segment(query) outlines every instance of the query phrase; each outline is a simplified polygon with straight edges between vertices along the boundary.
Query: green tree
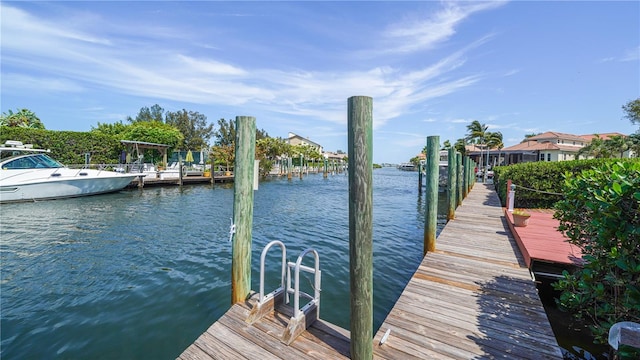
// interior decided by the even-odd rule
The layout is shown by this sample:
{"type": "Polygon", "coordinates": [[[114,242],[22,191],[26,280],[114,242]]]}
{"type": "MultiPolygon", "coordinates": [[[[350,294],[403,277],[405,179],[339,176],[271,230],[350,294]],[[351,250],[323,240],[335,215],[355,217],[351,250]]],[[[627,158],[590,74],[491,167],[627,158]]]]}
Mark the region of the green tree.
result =
{"type": "Polygon", "coordinates": [[[524,140],[521,142],[524,142],[528,140],[530,138],[541,134],[543,133],[529,133],[531,134],[527,134],[524,136],[524,140]]]}
{"type": "Polygon", "coordinates": [[[629,148],[633,153],[635,158],[636,157],[640,157],[640,131],[637,132],[629,136],[630,148],[629,148]]]}
{"type": "MultiPolygon", "coordinates": [[[[474,120],[471,124],[467,126],[468,133],[467,134],[466,139],[468,143],[478,145],[481,149],[480,160],[478,166],[484,166],[483,156],[482,152],[482,148],[487,145],[487,139],[488,125],[482,124],[478,121],[474,120]]],[[[484,180],[485,182],[487,173],[485,170],[483,173],[485,177],[484,180]]]]}
{"type": "Polygon", "coordinates": [[[496,148],[499,150],[498,158],[500,158],[500,152],[501,150],[504,146],[502,133],[498,131],[499,132],[487,132],[486,134],[487,152],[487,158],[489,155],[489,149],[496,148]]]}
{"type": "Polygon", "coordinates": [[[183,136],[182,144],[178,144],[180,148],[198,150],[203,149],[208,147],[209,141],[214,134],[213,124],[207,124],[207,120],[206,116],[197,112],[189,111],[184,109],[176,112],[166,112],[165,123],[171,125],[180,130],[183,136]]]}
{"type": "Polygon", "coordinates": [[[183,141],[183,136],[180,130],[171,125],[156,121],[139,121],[141,122],[136,122],[127,127],[126,131],[122,135],[124,140],[128,140],[139,141],[169,145],[170,148],[175,148],[183,141]]]}
{"type": "Polygon", "coordinates": [[[142,107],[137,115],[135,119],[134,119],[129,116],[127,116],[126,120],[131,123],[139,122],[144,121],[154,121],[163,122],[164,120],[163,115],[165,110],[157,104],[155,104],[150,108],[146,107],[142,107]]]}
{"type": "Polygon", "coordinates": [[[564,199],[557,203],[555,216],[560,222],[559,230],[567,236],[569,242],[581,249],[585,263],[581,269],[572,274],[564,271],[564,278],[553,284],[555,288],[562,291],[558,302],[562,307],[574,311],[578,317],[591,320],[591,328],[597,342],[606,343],[609,328],[615,323],[621,321],[629,321],[640,322],[640,245],[640,173],[640,161],[628,161],[626,162],[606,162],[600,167],[582,171],[578,176],[568,172],[565,174],[564,199]]]}
{"type": "Polygon", "coordinates": [[[465,138],[461,138],[455,141],[454,148],[464,156],[468,155],[466,149],[467,141],[465,138]]]}
{"type": "Polygon", "coordinates": [[[260,159],[260,173],[264,176],[270,172],[273,167],[274,161],[286,153],[291,151],[288,149],[291,147],[284,139],[280,138],[263,137],[263,138],[256,140],[256,159],[260,159]]]}
{"type": "Polygon", "coordinates": [[[123,134],[125,133],[130,125],[126,125],[121,121],[111,124],[98,122],[96,127],[91,126],[91,132],[99,133],[108,135],[112,136],[117,139],[122,139],[123,134]]]}
{"type": "Polygon", "coordinates": [[[640,98],[630,101],[621,107],[626,115],[623,116],[633,124],[637,124],[640,125],[640,98]]]}
{"type": "Polygon", "coordinates": [[[626,136],[616,135],[604,140],[604,147],[612,154],[619,154],[619,158],[623,158],[625,152],[630,149],[633,145],[633,141],[626,136]]]}
{"type": "Polygon", "coordinates": [[[605,145],[605,140],[596,134],[589,144],[583,147],[577,152],[577,157],[581,156],[597,158],[608,158],[612,157],[612,153],[611,148],[605,145]]]}
{"type": "Polygon", "coordinates": [[[0,126],[18,127],[22,127],[38,129],[45,129],[44,125],[34,112],[28,109],[24,108],[18,110],[15,113],[11,110],[9,110],[0,116],[0,126]]]}
{"type": "Polygon", "coordinates": [[[228,121],[223,118],[218,120],[218,130],[214,133],[215,139],[216,137],[215,144],[217,146],[233,146],[235,143],[236,130],[235,129],[235,121],[229,120],[228,121]]]}

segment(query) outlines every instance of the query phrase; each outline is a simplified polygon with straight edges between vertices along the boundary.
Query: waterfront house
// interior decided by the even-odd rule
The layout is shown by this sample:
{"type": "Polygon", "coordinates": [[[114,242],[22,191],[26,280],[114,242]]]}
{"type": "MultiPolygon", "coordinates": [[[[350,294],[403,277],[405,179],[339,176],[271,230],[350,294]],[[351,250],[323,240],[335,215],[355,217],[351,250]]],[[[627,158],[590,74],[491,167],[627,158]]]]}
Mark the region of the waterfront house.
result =
{"type": "Polygon", "coordinates": [[[293,146],[301,145],[308,146],[312,148],[322,155],[323,152],[323,147],[319,144],[315,142],[310,140],[309,137],[305,138],[301,136],[290,132],[288,135],[287,143],[293,146]]]}
{"type": "MultiPolygon", "coordinates": [[[[518,144],[502,149],[505,157],[504,164],[511,164],[523,162],[544,161],[563,161],[574,160],[586,157],[577,155],[583,147],[588,145],[596,136],[606,140],[614,136],[621,136],[625,137],[625,134],[615,133],[578,135],[563,133],[549,131],[535,136],[529,137],[518,144]]],[[[631,155],[628,150],[623,157],[630,157],[631,155]]]]}

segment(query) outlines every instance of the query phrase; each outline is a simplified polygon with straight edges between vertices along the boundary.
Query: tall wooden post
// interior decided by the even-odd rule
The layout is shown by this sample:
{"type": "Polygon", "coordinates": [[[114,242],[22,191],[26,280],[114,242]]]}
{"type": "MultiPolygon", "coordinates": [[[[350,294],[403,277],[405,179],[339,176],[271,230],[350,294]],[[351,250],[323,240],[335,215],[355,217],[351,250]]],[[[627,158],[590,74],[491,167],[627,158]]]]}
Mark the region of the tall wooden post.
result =
{"type": "Polygon", "coordinates": [[[463,185],[462,183],[463,189],[463,198],[466,198],[468,194],[469,170],[469,160],[468,156],[464,156],[463,159],[463,185]]]}
{"type": "Polygon", "coordinates": [[[351,333],[350,352],[351,358],[359,360],[372,359],[373,355],[373,290],[372,223],[373,204],[372,193],[372,173],[373,169],[372,154],[372,98],[364,96],[355,96],[348,99],[348,134],[349,216],[349,248],[350,270],[350,315],[351,333]]]}
{"type": "Polygon", "coordinates": [[[448,167],[447,182],[448,208],[447,219],[450,220],[454,219],[455,217],[457,185],[457,171],[454,171],[456,163],[456,155],[455,148],[452,147],[448,149],[448,167]]]}
{"type": "Polygon", "coordinates": [[[456,186],[457,202],[457,206],[455,207],[462,205],[463,196],[462,191],[463,187],[462,186],[462,182],[461,180],[463,175],[462,162],[462,155],[458,152],[456,152],[456,169],[457,173],[456,180],[457,180],[455,186],[456,186]]]}
{"type": "Polygon", "coordinates": [[[324,160],[324,165],[323,178],[327,178],[328,176],[328,160],[326,157],[324,160]]]}
{"type": "Polygon", "coordinates": [[[234,190],[233,223],[235,227],[235,233],[233,237],[232,252],[232,304],[244,301],[251,291],[251,247],[252,237],[254,170],[256,122],[255,117],[236,116],[236,129],[234,175],[234,190]]]}
{"type": "Polygon", "coordinates": [[[423,174],[423,166],[421,162],[419,162],[418,165],[418,193],[421,194],[422,192],[423,174]]]}
{"type": "Polygon", "coordinates": [[[438,182],[439,174],[438,170],[439,156],[439,136],[428,136],[427,141],[426,168],[426,205],[425,218],[424,245],[423,256],[429,251],[435,251],[436,247],[437,214],[438,202],[438,182]]]}

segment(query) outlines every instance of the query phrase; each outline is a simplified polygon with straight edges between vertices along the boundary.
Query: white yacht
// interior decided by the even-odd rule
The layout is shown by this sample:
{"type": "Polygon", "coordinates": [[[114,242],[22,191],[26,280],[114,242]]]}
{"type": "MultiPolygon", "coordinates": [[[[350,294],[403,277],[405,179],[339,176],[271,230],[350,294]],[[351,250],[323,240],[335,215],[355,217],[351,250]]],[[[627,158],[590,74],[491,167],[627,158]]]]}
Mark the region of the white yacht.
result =
{"type": "Polygon", "coordinates": [[[0,203],[30,201],[84,196],[118,191],[127,186],[139,174],[123,173],[93,169],[71,169],[61,164],[47,155],[51,150],[35,149],[29,144],[24,145],[18,141],[6,141],[4,145],[0,147],[0,203]]]}

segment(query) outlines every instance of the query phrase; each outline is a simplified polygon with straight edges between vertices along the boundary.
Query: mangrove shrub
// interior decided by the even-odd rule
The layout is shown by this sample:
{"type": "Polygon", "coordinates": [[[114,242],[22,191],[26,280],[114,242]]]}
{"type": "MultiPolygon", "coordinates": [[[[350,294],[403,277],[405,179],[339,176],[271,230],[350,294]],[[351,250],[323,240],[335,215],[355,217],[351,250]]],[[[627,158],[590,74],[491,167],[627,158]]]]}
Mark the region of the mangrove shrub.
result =
{"type": "Polygon", "coordinates": [[[552,208],[556,202],[562,199],[562,195],[556,195],[563,194],[564,174],[568,172],[574,174],[609,163],[620,162],[640,162],[638,158],[632,159],[596,159],[550,162],[530,162],[498,167],[494,168],[494,182],[499,196],[502,202],[502,206],[506,206],[506,186],[507,180],[511,179],[516,186],[515,207],[530,208],[552,208]]]}
{"type": "Polygon", "coordinates": [[[581,249],[585,263],[582,268],[572,274],[565,272],[563,278],[553,285],[561,294],[558,301],[560,306],[573,312],[580,318],[591,320],[591,328],[597,342],[606,342],[609,328],[616,322],[625,321],[640,322],[640,162],[606,162],[594,169],[584,170],[578,174],[566,173],[563,191],[566,197],[557,203],[555,216],[560,222],[559,230],[567,236],[569,242],[581,249]]]}

